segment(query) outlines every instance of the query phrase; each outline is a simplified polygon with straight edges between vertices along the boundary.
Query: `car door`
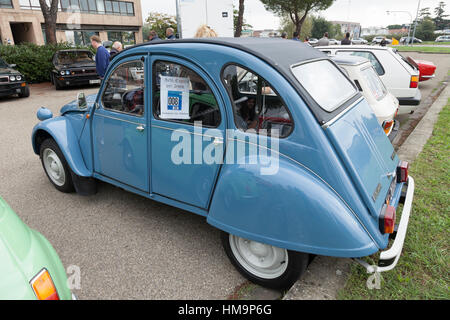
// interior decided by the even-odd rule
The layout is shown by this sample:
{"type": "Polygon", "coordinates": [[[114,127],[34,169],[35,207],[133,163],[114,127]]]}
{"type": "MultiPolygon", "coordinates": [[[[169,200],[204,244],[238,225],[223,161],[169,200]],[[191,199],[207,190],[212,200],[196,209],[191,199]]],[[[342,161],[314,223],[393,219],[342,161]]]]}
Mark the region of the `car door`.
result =
{"type": "Polygon", "coordinates": [[[148,128],[147,124],[148,114],[148,93],[145,89],[146,77],[145,66],[146,58],[142,56],[125,58],[108,74],[97,102],[92,121],[94,170],[101,177],[116,181],[142,191],[149,192],[148,137],[148,128]]]}
{"type": "Polygon", "coordinates": [[[223,103],[216,87],[209,77],[196,66],[183,60],[165,56],[152,56],[152,99],[151,132],[151,185],[152,193],[171,199],[204,209],[208,207],[212,193],[223,159],[225,145],[224,141],[226,124],[223,103]]]}

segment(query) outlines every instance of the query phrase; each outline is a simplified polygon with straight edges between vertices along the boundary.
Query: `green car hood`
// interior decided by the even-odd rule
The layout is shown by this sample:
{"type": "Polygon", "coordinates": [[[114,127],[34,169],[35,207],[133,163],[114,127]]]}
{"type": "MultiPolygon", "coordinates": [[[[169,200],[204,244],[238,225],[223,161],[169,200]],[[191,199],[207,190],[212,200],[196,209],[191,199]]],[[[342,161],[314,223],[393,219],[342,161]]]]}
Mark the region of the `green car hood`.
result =
{"type": "Polygon", "coordinates": [[[0,300],[23,299],[37,299],[30,285],[31,279],[39,273],[43,268],[47,269],[51,276],[57,290],[60,299],[71,299],[72,295],[67,286],[67,277],[63,266],[56,252],[50,244],[41,234],[25,225],[0,196],[0,300]]]}

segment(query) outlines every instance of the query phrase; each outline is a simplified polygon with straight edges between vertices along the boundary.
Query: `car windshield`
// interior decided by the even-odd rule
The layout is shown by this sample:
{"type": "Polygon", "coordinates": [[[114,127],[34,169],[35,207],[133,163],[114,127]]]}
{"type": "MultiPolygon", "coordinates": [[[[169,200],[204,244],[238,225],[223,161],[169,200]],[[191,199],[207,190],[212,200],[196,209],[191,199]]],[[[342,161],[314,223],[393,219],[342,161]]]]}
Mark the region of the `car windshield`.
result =
{"type": "Polygon", "coordinates": [[[295,76],[300,83],[308,92],[311,96],[319,105],[323,109],[328,112],[332,112],[356,94],[357,90],[355,87],[333,63],[327,60],[320,60],[307,63],[296,66],[292,70],[295,76]]]}
{"type": "Polygon", "coordinates": [[[9,66],[4,60],[0,58],[0,68],[9,68],[9,66]]]}
{"type": "Polygon", "coordinates": [[[372,66],[362,69],[361,71],[367,83],[367,84],[375,98],[379,101],[385,97],[387,93],[387,90],[375,71],[372,66]]]}
{"type": "Polygon", "coordinates": [[[63,52],[59,52],[56,59],[57,63],[63,65],[78,63],[83,62],[94,62],[93,55],[90,51],[65,51],[63,52]]]}

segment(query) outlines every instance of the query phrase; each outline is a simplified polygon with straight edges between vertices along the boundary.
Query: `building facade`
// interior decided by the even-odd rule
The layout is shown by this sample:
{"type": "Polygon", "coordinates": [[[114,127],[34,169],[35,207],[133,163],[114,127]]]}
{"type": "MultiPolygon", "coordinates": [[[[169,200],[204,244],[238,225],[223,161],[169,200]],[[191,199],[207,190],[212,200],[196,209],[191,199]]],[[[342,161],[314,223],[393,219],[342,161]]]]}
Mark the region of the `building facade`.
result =
{"type": "MultiPolygon", "coordinates": [[[[125,45],[130,45],[142,42],[142,29],[143,21],[140,0],[113,1],[105,0],[58,0],[56,35],[58,42],[69,42],[76,45],[86,45],[90,43],[89,38],[94,34],[99,35],[102,41],[120,41],[125,45]]],[[[38,0],[0,0],[0,38],[2,44],[16,44],[30,42],[40,45],[46,44],[44,20],[38,0]]],[[[48,4],[51,0],[46,0],[48,4]]]]}

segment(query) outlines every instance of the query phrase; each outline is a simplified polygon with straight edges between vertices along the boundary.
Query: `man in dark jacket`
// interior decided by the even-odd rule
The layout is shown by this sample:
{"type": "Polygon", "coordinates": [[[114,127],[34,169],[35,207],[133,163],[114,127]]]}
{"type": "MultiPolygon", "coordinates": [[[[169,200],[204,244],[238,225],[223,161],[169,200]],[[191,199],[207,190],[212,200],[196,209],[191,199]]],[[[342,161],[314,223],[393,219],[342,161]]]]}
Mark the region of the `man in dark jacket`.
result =
{"type": "Polygon", "coordinates": [[[345,38],[341,40],[341,45],[351,45],[350,34],[351,33],[347,32],[345,38]]]}
{"type": "Polygon", "coordinates": [[[166,29],[166,39],[169,40],[175,40],[176,38],[174,34],[174,29],[170,27],[166,29]]]}
{"type": "Polygon", "coordinates": [[[121,42],[117,41],[115,42],[114,42],[110,51],[110,61],[119,53],[123,50],[123,47],[121,42]]]}
{"type": "Polygon", "coordinates": [[[161,40],[158,36],[157,32],[155,30],[151,30],[149,33],[149,41],[152,41],[161,40]]]}
{"type": "Polygon", "coordinates": [[[105,74],[110,61],[110,55],[106,48],[102,45],[101,40],[97,35],[95,35],[90,38],[91,42],[91,44],[97,52],[95,58],[96,66],[96,70],[98,74],[101,78],[103,78],[105,74]]]}

